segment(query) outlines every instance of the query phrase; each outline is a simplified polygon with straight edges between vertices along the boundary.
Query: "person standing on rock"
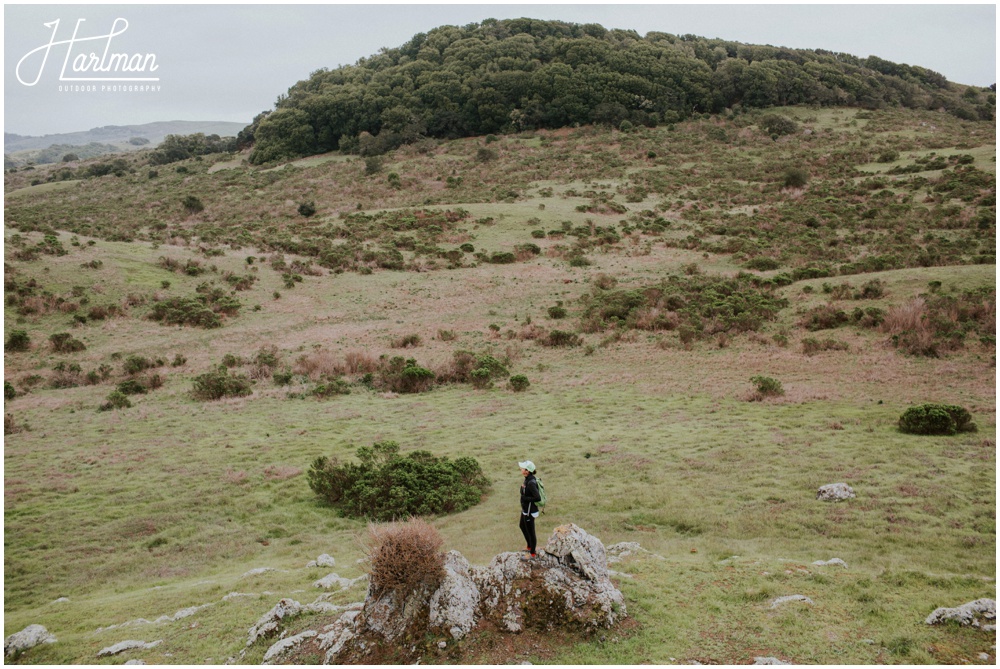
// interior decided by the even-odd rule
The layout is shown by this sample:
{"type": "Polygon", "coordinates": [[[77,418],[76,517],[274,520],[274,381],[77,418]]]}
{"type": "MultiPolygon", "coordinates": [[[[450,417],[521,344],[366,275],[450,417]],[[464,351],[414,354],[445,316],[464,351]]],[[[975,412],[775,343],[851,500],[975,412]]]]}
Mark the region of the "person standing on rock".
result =
{"type": "Polygon", "coordinates": [[[520,528],[527,544],[524,550],[526,554],[522,559],[531,559],[537,557],[537,541],[535,527],[535,520],[540,513],[537,504],[541,499],[535,475],[537,469],[531,460],[518,463],[524,480],[520,489],[520,501],[521,509],[520,528]]]}

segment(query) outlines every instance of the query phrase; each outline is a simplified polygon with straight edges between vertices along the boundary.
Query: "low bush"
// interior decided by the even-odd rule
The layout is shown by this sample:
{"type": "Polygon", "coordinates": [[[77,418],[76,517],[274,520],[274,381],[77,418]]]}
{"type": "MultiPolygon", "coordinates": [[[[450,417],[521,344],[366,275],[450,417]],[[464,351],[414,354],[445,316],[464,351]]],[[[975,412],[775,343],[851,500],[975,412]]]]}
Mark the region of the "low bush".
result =
{"type": "Polygon", "coordinates": [[[98,411],[107,411],[128,408],[132,407],[132,403],[126,395],[118,390],[114,390],[108,395],[105,403],[99,406],[98,411]]]}
{"type": "Polygon", "coordinates": [[[87,349],[84,343],[72,337],[71,333],[57,333],[50,336],[49,339],[53,351],[59,353],[66,353],[83,351],[87,349]]]}
{"type": "Polygon", "coordinates": [[[749,399],[752,401],[761,401],[768,397],[784,396],[785,392],[781,382],[771,377],[757,375],[750,378],[750,382],[754,384],[754,391],[749,399]]]}
{"type": "Polygon", "coordinates": [[[803,353],[810,356],[823,351],[838,350],[846,351],[850,348],[848,344],[844,342],[830,338],[821,340],[816,338],[807,337],[802,340],[802,347],[803,353]]]}
{"type": "Polygon", "coordinates": [[[369,569],[369,580],[373,598],[389,592],[398,593],[401,602],[408,595],[418,589],[435,590],[444,577],[444,557],[441,551],[443,540],[436,528],[419,518],[411,518],[405,522],[380,525],[370,524],[363,545],[369,569]]]}
{"type": "Polygon", "coordinates": [[[517,375],[510,377],[508,384],[511,390],[515,392],[522,392],[527,390],[530,385],[530,383],[527,377],[523,375],[517,375]]]}
{"type": "Polygon", "coordinates": [[[217,368],[194,378],[192,392],[195,398],[201,400],[216,400],[226,397],[234,397],[247,396],[252,393],[252,382],[247,376],[240,374],[230,375],[227,367],[221,365],[217,368]]]}
{"type": "Polygon", "coordinates": [[[831,304],[826,304],[815,307],[806,312],[800,321],[800,325],[811,331],[815,331],[825,329],[833,329],[849,323],[851,319],[849,315],[844,311],[831,304]]]}
{"type": "Polygon", "coordinates": [[[574,347],[579,346],[584,342],[578,334],[566,331],[556,330],[551,330],[546,336],[538,340],[542,345],[553,347],[574,347]]]}
{"type": "Polygon", "coordinates": [[[407,348],[420,346],[422,339],[420,335],[415,333],[413,334],[403,335],[393,340],[391,344],[393,348],[407,348]]]}
{"type": "Polygon", "coordinates": [[[5,401],[9,401],[15,399],[18,395],[18,393],[13,385],[9,382],[5,380],[4,387],[4,397],[5,401]]]}
{"type": "Polygon", "coordinates": [[[961,432],[977,432],[977,427],[968,411],[962,407],[956,406],[929,403],[908,408],[900,417],[898,423],[899,430],[904,433],[926,435],[951,435],[961,432]]]}
{"type": "Polygon", "coordinates": [[[5,342],[5,351],[10,352],[20,352],[27,351],[30,347],[30,338],[26,330],[12,330],[5,342]]]}
{"type": "Polygon", "coordinates": [[[348,395],[351,391],[348,383],[341,379],[337,379],[328,382],[319,384],[311,389],[309,392],[310,395],[319,399],[324,399],[338,395],[348,395]]]}
{"type": "Polygon", "coordinates": [[[555,306],[549,307],[547,311],[549,318],[554,319],[564,319],[567,315],[567,310],[560,304],[555,306]]]}
{"type": "Polygon", "coordinates": [[[414,451],[401,456],[397,442],[386,441],[357,449],[358,463],[340,463],[335,459],[320,457],[313,462],[307,475],[311,490],[346,516],[384,521],[413,516],[440,515],[461,511],[478,504],[491,486],[475,459],[466,456],[451,460],[446,457],[437,457],[426,451],[414,451]]]}

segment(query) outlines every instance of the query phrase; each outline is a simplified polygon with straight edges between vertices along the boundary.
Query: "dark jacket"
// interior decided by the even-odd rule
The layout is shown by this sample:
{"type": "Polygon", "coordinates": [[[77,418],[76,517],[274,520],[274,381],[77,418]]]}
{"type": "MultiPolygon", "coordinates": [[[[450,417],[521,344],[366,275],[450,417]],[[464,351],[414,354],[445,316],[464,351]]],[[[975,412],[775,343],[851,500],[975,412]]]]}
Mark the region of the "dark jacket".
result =
{"type": "Polygon", "coordinates": [[[529,473],[525,478],[520,489],[520,499],[522,514],[532,514],[540,511],[536,504],[541,498],[536,480],[534,474],[529,473]]]}

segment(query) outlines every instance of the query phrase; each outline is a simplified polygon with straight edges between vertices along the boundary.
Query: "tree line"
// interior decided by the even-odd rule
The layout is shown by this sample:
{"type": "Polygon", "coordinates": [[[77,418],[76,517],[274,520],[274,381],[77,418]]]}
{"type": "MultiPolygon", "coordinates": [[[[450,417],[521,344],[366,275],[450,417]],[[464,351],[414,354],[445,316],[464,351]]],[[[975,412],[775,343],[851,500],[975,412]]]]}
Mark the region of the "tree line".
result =
{"type": "Polygon", "coordinates": [[[888,106],[945,110],[965,120],[992,119],[996,100],[991,91],[955,85],[939,73],[920,67],[820,50],[801,50],[655,32],[641,36],[632,30],[608,30],[599,25],[525,19],[489,20],[460,27],[448,25],[417,35],[398,48],[385,49],[352,65],[315,71],[277,100],[274,110],[262,112],[236,138],[241,148],[252,146],[250,162],[262,163],[340,149],[356,153],[375,138],[380,149],[390,149],[421,136],[449,138],[590,123],[655,125],[731,109],[803,104],[876,108],[888,106]]]}

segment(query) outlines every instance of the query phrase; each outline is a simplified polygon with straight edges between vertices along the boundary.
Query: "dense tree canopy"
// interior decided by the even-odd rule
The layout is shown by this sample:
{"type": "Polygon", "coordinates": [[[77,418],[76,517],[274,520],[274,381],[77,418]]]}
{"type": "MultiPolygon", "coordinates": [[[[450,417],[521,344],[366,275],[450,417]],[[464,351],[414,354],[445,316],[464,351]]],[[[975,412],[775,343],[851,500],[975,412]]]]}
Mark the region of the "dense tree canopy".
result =
{"type": "Polygon", "coordinates": [[[962,118],[992,118],[993,106],[949,83],[942,75],[923,68],[819,50],[798,50],[652,32],[641,38],[635,31],[608,30],[598,25],[522,19],[498,21],[491,19],[461,27],[445,26],[419,34],[398,48],[386,49],[351,66],[319,70],[290,88],[277,102],[275,111],[262,113],[240,135],[241,146],[254,145],[251,161],[258,163],[339,149],[357,150],[362,133],[382,138],[378,148],[390,149],[417,136],[454,137],[590,123],[653,125],[736,107],[762,107],[802,104],[943,108],[962,118]]]}

